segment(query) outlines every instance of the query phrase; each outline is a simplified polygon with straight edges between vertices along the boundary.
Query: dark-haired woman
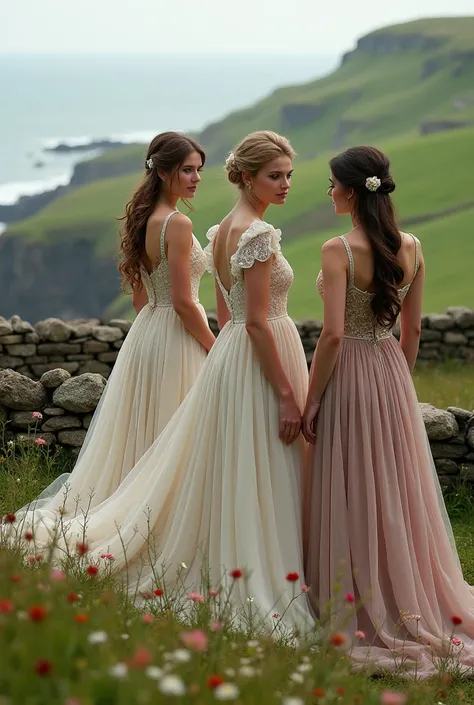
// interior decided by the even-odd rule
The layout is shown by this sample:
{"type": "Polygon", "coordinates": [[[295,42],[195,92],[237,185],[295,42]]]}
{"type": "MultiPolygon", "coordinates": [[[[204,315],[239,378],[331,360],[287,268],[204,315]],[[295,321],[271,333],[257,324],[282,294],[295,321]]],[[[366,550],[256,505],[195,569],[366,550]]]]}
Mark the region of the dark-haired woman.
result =
{"type": "Polygon", "coordinates": [[[93,419],[73,472],[59,477],[29,508],[48,513],[63,507],[69,515],[96,506],[112,494],[162,431],[192,386],[215,339],[209,328],[204,310],[198,300],[199,282],[206,269],[206,256],[193,234],[191,219],[176,210],[178,201],[192,199],[200,180],[200,172],[205,160],[205,153],[193,139],[173,132],[157,135],[150,144],[146,156],[144,177],[126,208],[121,231],[121,261],[119,266],[124,288],[131,288],[133,304],[138,314],[119,353],[114,368],[93,419]]]}
{"type": "Polygon", "coordinates": [[[449,656],[468,666],[474,666],[474,599],[472,589],[464,582],[411,377],[419,345],[424,273],[424,263],[420,244],[413,235],[401,233],[396,225],[390,193],[395,189],[388,158],[374,147],[352,148],[332,159],[329,192],[337,214],[351,214],[353,229],[344,236],[327,241],[322,248],[322,268],[316,285],[324,300],[324,326],[312,364],[309,391],[304,418],[304,435],[314,447],[305,478],[304,537],[306,575],[316,613],[335,628],[343,628],[355,643],[350,654],[358,667],[373,661],[377,667],[420,677],[432,676],[440,667],[440,658],[449,656]],[[400,343],[391,333],[399,314],[401,326],[400,343]],[[452,617],[463,623],[455,628],[452,617]]]}

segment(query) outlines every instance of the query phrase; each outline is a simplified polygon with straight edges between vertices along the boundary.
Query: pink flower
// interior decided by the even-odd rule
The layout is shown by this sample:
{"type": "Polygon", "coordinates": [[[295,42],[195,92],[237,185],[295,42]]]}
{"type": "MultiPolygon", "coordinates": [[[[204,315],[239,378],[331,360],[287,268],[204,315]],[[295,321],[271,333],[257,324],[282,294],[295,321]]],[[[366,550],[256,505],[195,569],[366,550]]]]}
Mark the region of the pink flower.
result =
{"type": "Polygon", "coordinates": [[[188,596],[188,599],[193,600],[191,601],[197,602],[204,603],[205,599],[203,595],[199,593],[195,592],[191,592],[188,596]]]}
{"type": "Polygon", "coordinates": [[[407,701],[407,696],[406,694],[393,691],[383,691],[381,695],[380,701],[382,705],[404,705],[407,701]]]}
{"type": "Polygon", "coordinates": [[[180,637],[185,646],[193,651],[200,652],[204,652],[207,650],[208,642],[208,637],[203,631],[199,630],[195,630],[188,632],[183,632],[180,637]]]}
{"type": "Polygon", "coordinates": [[[89,565],[87,568],[87,571],[86,571],[89,576],[93,577],[97,575],[99,570],[97,566],[93,565],[89,565]]]}
{"type": "Polygon", "coordinates": [[[280,614],[276,613],[275,612],[272,616],[274,620],[275,619],[276,620],[280,618],[280,614]]]}
{"type": "Polygon", "coordinates": [[[9,524],[15,523],[16,519],[16,517],[14,513],[9,513],[5,515],[4,519],[4,523],[11,523],[9,524]]]}
{"type": "Polygon", "coordinates": [[[209,592],[210,597],[214,597],[213,598],[217,597],[218,593],[218,591],[214,589],[211,589],[209,592]]]}
{"type": "Polygon", "coordinates": [[[114,554],[110,553],[107,553],[105,557],[106,557],[106,559],[110,560],[114,560],[115,558],[114,554]]]}
{"type": "Polygon", "coordinates": [[[355,601],[355,596],[351,593],[347,593],[345,596],[345,601],[350,604],[354,603],[355,601]]]}
{"type": "Polygon", "coordinates": [[[40,420],[44,419],[42,413],[38,412],[33,412],[32,414],[33,418],[40,420]]]}
{"type": "Polygon", "coordinates": [[[355,632],[355,634],[356,638],[361,639],[365,639],[365,633],[362,631],[359,630],[355,632]]]}
{"type": "Polygon", "coordinates": [[[215,632],[219,631],[222,629],[222,625],[220,622],[216,621],[212,621],[211,624],[211,630],[215,632]]]}
{"type": "Polygon", "coordinates": [[[78,542],[76,546],[76,549],[79,555],[84,555],[88,552],[89,548],[87,543],[83,542],[78,542]]]}
{"type": "Polygon", "coordinates": [[[308,593],[310,591],[310,587],[304,584],[304,585],[301,586],[301,592],[306,593],[308,593]]]}
{"type": "Polygon", "coordinates": [[[35,563],[36,561],[36,560],[35,556],[29,556],[28,558],[28,562],[31,564],[35,563]]]}
{"type": "Polygon", "coordinates": [[[14,604],[12,601],[8,600],[0,600],[0,613],[10,613],[14,611],[14,604]]]}
{"type": "Polygon", "coordinates": [[[59,570],[52,570],[50,576],[51,580],[58,581],[62,581],[66,579],[66,575],[63,571],[59,570]]]}
{"type": "Polygon", "coordinates": [[[148,624],[149,624],[153,623],[154,619],[154,618],[152,614],[144,614],[142,619],[143,623],[148,624]]]}
{"type": "Polygon", "coordinates": [[[37,562],[39,562],[43,561],[44,557],[44,555],[42,554],[37,554],[36,557],[35,556],[37,562]]]}
{"type": "Polygon", "coordinates": [[[36,438],[34,442],[36,445],[41,446],[46,445],[46,440],[42,438],[36,438]]]}
{"type": "Polygon", "coordinates": [[[26,531],[24,535],[25,540],[28,541],[28,542],[33,540],[34,536],[32,532],[30,531],[26,531]]]}
{"type": "Polygon", "coordinates": [[[463,642],[462,641],[462,640],[457,637],[453,637],[451,640],[451,643],[455,646],[461,646],[463,642]]]}

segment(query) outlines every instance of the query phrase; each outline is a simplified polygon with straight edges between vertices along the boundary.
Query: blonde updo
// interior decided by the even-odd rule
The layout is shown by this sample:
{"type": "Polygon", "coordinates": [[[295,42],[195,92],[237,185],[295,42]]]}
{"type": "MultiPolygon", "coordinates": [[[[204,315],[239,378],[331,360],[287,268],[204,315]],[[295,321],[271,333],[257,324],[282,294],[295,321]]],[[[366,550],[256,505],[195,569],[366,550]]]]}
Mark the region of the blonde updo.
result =
{"type": "Polygon", "coordinates": [[[243,173],[249,176],[256,176],[262,167],[278,157],[285,156],[293,160],[295,153],[288,139],[272,131],[258,131],[246,136],[227,157],[225,169],[227,173],[228,180],[242,190],[245,185],[243,178],[243,173]]]}

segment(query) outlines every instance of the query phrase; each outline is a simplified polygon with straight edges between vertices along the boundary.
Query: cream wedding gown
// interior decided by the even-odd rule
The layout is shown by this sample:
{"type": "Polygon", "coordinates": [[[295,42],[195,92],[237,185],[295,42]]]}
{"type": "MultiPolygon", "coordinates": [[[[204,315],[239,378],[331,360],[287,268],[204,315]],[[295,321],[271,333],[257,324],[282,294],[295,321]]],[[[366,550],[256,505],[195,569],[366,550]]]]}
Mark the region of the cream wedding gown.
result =
{"type": "MultiPolygon", "coordinates": [[[[282,626],[313,626],[304,594],[290,606],[294,588],[299,594],[302,570],[299,481],[304,443],[301,437],[290,447],[279,441],[279,403],[254,353],[244,320],[244,270],[273,256],[271,295],[268,319],[284,367],[301,409],[306,399],[308,375],[304,353],[296,327],[287,314],[287,296],[294,274],[280,251],[280,232],[262,221],[255,221],[241,238],[230,264],[234,283],[229,293],[221,286],[213,263],[212,248],[217,226],[209,230],[208,265],[220,285],[232,318],[223,328],[195,384],[166,428],[112,496],[88,514],[86,536],[92,560],[104,552],[114,553],[115,565],[125,570],[124,549],[126,545],[128,589],[132,595],[151,590],[160,583],[164,567],[166,588],[176,586],[178,570],[189,589],[198,587],[210,575],[212,586],[225,579],[224,572],[237,568],[249,571],[248,593],[244,579],[235,581],[230,606],[237,611],[251,607],[268,625],[275,624],[274,613],[284,616],[282,626]],[[300,574],[298,583],[290,583],[285,578],[290,571],[300,574]],[[154,549],[149,548],[152,534],[154,549]]],[[[45,539],[57,516],[43,514],[42,523],[35,528],[37,542],[45,539]]],[[[83,536],[81,517],[72,520],[65,534],[70,545],[83,536]]]]}
{"type": "MultiPolygon", "coordinates": [[[[68,512],[73,514],[98,505],[114,492],[162,431],[191,388],[206,358],[206,352],[196,339],[188,333],[172,306],[169,272],[165,248],[165,235],[168,222],[177,211],[173,211],[165,218],[160,237],[160,263],[150,275],[142,265],[141,276],[148,295],[148,304],[140,311],[125,340],[92,421],[73,472],[61,475],[32,503],[25,508],[36,513],[40,519],[42,511],[57,510],[61,505],[68,512]]],[[[197,305],[200,280],[206,269],[206,256],[194,235],[190,263],[192,296],[197,305]]],[[[207,318],[204,309],[200,306],[203,317],[207,318]]]]}

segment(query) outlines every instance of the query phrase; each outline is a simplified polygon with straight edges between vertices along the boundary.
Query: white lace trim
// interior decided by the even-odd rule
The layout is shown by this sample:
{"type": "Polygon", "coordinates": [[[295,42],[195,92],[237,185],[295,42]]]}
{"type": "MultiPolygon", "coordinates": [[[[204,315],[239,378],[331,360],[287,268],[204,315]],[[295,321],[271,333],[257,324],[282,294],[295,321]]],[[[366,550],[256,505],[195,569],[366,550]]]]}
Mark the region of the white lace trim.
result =
{"type": "Polygon", "coordinates": [[[216,272],[213,255],[213,244],[214,240],[219,228],[219,225],[214,225],[206,232],[206,237],[210,243],[203,249],[206,259],[206,271],[215,276],[216,272]]]}
{"type": "Polygon", "coordinates": [[[239,241],[237,249],[230,261],[231,273],[237,279],[241,274],[243,269],[250,269],[256,261],[264,262],[268,260],[272,255],[280,252],[281,231],[276,229],[271,225],[263,221],[255,220],[250,226],[242,235],[239,241]]]}

